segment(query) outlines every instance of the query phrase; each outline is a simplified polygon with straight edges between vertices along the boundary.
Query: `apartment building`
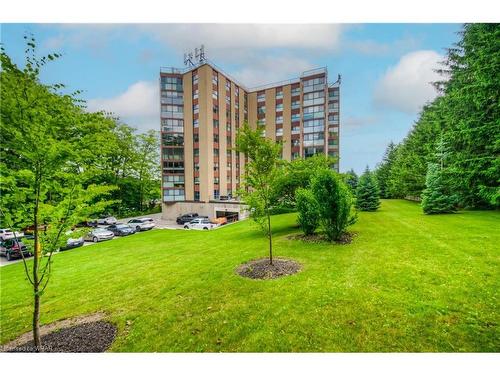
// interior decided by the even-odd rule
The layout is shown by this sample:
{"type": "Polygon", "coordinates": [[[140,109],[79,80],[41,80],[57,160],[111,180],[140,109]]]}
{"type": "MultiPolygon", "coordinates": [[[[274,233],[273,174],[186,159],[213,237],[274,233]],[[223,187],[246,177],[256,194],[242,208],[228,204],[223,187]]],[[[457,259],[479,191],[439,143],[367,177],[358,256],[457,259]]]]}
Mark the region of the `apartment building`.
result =
{"type": "Polygon", "coordinates": [[[226,216],[241,217],[247,215],[234,196],[240,186],[245,167],[244,156],[234,151],[236,134],[246,121],[252,127],[261,129],[263,136],[283,144],[283,159],[289,160],[308,157],[321,152],[339,158],[339,81],[329,85],[326,67],[303,72],[298,78],[248,89],[211,63],[207,61],[187,69],[160,68],[161,117],[161,149],[163,217],[170,220],[183,213],[194,212],[212,217],[226,216]]]}

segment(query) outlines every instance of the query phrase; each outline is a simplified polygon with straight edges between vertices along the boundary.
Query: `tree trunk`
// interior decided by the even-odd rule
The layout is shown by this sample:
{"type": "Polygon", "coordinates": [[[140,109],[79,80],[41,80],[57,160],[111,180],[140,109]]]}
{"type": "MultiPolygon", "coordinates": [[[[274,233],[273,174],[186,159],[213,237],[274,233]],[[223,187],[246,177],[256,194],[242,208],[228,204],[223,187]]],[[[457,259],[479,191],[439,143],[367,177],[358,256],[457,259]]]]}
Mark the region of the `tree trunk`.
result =
{"type": "MultiPolygon", "coordinates": [[[[34,214],[34,248],[33,271],[33,285],[34,299],[33,322],[33,338],[36,353],[41,351],[40,325],[39,327],[40,313],[40,305],[39,284],[40,284],[38,272],[41,250],[40,246],[38,225],[39,227],[38,216],[40,191],[39,180],[36,183],[34,214]]],[[[39,178],[38,172],[37,177],[39,178]]]]}
{"type": "Polygon", "coordinates": [[[271,224],[269,211],[267,211],[268,227],[269,248],[270,262],[271,266],[273,264],[273,260],[272,245],[272,239],[271,224]]]}

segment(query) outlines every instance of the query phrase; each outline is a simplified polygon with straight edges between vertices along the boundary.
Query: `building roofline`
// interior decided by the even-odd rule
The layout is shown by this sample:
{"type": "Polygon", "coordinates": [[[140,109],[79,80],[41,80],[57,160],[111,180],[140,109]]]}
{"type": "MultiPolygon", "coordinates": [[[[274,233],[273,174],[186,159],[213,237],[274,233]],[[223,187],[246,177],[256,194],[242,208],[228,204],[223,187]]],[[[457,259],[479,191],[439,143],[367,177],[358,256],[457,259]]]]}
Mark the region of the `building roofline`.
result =
{"type": "Polygon", "coordinates": [[[199,68],[205,65],[208,65],[214,68],[246,91],[250,93],[263,90],[274,87],[297,83],[303,78],[309,76],[323,73],[327,73],[327,67],[322,67],[316,68],[302,72],[300,76],[292,79],[284,80],[262,85],[251,87],[250,88],[244,85],[236,79],[227,73],[210,60],[206,59],[205,60],[194,65],[189,67],[184,68],[166,67],[160,67],[160,73],[181,74],[185,74],[191,71],[199,68]]]}

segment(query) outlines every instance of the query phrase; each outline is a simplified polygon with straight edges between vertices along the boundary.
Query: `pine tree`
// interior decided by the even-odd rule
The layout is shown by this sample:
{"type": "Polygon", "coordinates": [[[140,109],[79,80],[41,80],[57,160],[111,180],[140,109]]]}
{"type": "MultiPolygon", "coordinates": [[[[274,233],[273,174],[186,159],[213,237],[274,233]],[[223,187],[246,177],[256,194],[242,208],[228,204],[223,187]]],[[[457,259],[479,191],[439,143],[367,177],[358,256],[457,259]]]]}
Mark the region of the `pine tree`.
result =
{"type": "Polygon", "coordinates": [[[345,181],[346,183],[350,188],[353,194],[355,194],[355,193],[358,183],[359,178],[353,169],[352,169],[345,173],[345,181]]]}
{"type": "Polygon", "coordinates": [[[362,211],[375,211],[379,208],[380,204],[379,195],[379,190],[375,179],[373,175],[367,166],[364,173],[359,179],[358,185],[356,191],[357,200],[356,205],[357,208],[362,211]]]}
{"type": "Polygon", "coordinates": [[[449,152],[442,136],[437,144],[435,153],[437,162],[429,163],[426,176],[426,187],[422,193],[422,206],[424,213],[428,214],[451,213],[456,211],[457,197],[453,194],[451,194],[451,184],[446,165],[449,152]]]}

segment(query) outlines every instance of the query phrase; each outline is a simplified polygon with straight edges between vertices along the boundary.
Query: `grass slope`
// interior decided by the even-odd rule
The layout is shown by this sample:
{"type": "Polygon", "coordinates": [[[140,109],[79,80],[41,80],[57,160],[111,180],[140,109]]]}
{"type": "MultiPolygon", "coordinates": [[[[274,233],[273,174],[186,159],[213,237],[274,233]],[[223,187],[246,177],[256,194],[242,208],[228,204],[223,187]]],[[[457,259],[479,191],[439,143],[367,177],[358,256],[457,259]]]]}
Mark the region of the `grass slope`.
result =
{"type": "MultiPolygon", "coordinates": [[[[500,341],[498,292],[500,288],[499,266],[500,216],[498,212],[473,211],[450,215],[424,216],[416,203],[386,199],[378,212],[361,212],[358,223],[351,229],[359,234],[351,245],[310,244],[286,239],[287,235],[298,232],[293,213],[273,217],[276,255],[297,259],[305,266],[301,273],[280,279],[264,281],[240,278],[233,270],[243,262],[266,255],[266,239],[249,220],[212,232],[158,230],[63,253],[55,257],[52,281],[42,299],[42,322],[47,323],[72,316],[100,311],[106,312],[119,329],[118,337],[110,350],[119,352],[208,351],[385,351],[500,351],[500,341]]],[[[1,343],[5,342],[30,329],[31,309],[30,290],[23,274],[22,263],[1,267],[1,343]]]]}

